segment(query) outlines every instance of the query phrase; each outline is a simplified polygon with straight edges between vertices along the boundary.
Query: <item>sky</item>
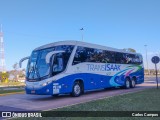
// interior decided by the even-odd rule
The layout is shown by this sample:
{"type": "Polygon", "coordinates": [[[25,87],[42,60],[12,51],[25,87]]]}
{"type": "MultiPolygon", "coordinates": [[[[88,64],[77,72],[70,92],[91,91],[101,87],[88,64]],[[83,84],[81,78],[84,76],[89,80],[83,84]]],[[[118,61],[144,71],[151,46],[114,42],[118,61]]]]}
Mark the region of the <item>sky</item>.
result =
{"type": "MultiPolygon", "coordinates": [[[[147,51],[149,68],[154,68],[154,64],[151,63],[151,56],[160,55],[160,0],[0,0],[0,23],[3,27],[5,54],[6,66],[7,70],[11,70],[14,68],[12,66],[22,58],[30,55],[33,49],[39,46],[50,43],[63,40],[81,40],[82,38],[80,29],[84,27],[83,33],[85,42],[94,43],[120,49],[127,48],[132,48],[144,56],[144,64],[146,68],[146,50],[144,45],[147,45],[147,51]]],[[[22,68],[26,68],[26,63],[24,63],[22,68]]],[[[158,66],[160,69],[160,62],[158,66]]]]}

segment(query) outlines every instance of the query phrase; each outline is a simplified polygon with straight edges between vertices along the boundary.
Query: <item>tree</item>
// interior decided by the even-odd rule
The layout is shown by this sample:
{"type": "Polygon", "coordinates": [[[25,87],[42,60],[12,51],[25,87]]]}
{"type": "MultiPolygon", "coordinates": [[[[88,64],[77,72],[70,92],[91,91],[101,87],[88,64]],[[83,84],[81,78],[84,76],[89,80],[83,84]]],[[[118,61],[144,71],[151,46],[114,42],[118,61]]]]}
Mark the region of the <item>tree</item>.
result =
{"type": "Polygon", "coordinates": [[[14,70],[18,70],[19,66],[18,68],[18,63],[17,62],[12,66],[14,70]]]}
{"type": "Polygon", "coordinates": [[[136,50],[132,48],[124,48],[123,50],[127,52],[132,52],[136,53],[136,50]]]}
{"type": "Polygon", "coordinates": [[[17,62],[12,66],[13,68],[13,73],[12,73],[14,77],[14,80],[17,81],[18,81],[18,67],[19,69],[18,64],[17,62]]]}
{"type": "Polygon", "coordinates": [[[1,82],[3,82],[7,83],[8,82],[9,74],[8,72],[0,72],[0,78],[1,82]]]}
{"type": "Polygon", "coordinates": [[[23,70],[19,70],[18,73],[20,78],[24,78],[25,76],[25,69],[21,69],[23,70]]]}
{"type": "Polygon", "coordinates": [[[17,63],[13,64],[12,68],[13,66],[13,70],[12,70],[8,73],[13,76],[13,80],[16,81],[18,81],[19,78],[24,78],[25,76],[25,69],[20,70],[19,67],[18,63],[16,62],[17,63]]]}

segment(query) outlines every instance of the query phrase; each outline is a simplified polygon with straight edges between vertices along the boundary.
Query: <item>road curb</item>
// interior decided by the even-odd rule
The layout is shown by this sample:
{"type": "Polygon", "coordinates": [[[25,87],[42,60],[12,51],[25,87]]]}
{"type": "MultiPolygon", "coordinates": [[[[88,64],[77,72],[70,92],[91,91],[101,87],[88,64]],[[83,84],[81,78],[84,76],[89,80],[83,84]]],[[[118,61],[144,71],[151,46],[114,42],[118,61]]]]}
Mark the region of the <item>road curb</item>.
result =
{"type": "Polygon", "coordinates": [[[24,91],[22,92],[15,92],[3,94],[0,94],[0,96],[3,96],[16,94],[21,94],[26,93],[24,91]]]}

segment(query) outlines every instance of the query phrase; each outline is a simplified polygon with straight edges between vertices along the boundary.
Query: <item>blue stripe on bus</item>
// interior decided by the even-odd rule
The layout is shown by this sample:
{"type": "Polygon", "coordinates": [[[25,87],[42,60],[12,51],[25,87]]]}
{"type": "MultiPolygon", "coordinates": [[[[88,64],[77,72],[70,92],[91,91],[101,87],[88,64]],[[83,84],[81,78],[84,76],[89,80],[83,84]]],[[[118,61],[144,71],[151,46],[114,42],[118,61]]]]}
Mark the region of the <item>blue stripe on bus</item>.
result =
{"type": "MultiPolygon", "coordinates": [[[[53,91],[53,84],[58,83],[60,85],[59,94],[69,93],[73,91],[72,90],[73,84],[75,80],[79,80],[79,79],[83,81],[84,85],[84,89],[85,91],[88,90],[104,88],[107,88],[115,86],[123,86],[125,82],[125,75],[113,76],[109,76],[96,74],[84,73],[77,73],[79,74],[75,74],[69,75],[51,83],[46,86],[42,88],[34,89],[36,88],[27,88],[26,86],[26,93],[29,94],[46,94],[50,95],[54,94],[53,91]]],[[[137,79],[136,83],[139,84],[144,82],[144,77],[142,76],[138,76],[137,79]]],[[[129,77],[135,76],[140,74],[137,72],[129,75],[131,76],[129,77]]],[[[142,72],[141,70],[140,72],[142,72]]]]}

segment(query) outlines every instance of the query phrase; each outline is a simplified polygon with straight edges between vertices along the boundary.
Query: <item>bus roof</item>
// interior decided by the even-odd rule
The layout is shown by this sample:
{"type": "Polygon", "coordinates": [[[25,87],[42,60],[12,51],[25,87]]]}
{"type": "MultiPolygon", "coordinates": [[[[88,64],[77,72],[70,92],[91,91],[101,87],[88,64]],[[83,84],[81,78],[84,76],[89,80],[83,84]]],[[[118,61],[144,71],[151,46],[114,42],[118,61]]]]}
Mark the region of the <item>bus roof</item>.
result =
{"type": "Polygon", "coordinates": [[[127,52],[122,49],[118,49],[110,47],[99,45],[91,43],[84,42],[80,41],[72,40],[67,40],[63,41],[60,41],[44,45],[39,47],[35,49],[34,50],[34,51],[43,49],[48,48],[55,46],[62,45],[74,45],[81,46],[85,47],[94,48],[105,50],[113,51],[125,53],[135,54],[139,54],[142,55],[140,53],[128,52],[127,52]]]}

